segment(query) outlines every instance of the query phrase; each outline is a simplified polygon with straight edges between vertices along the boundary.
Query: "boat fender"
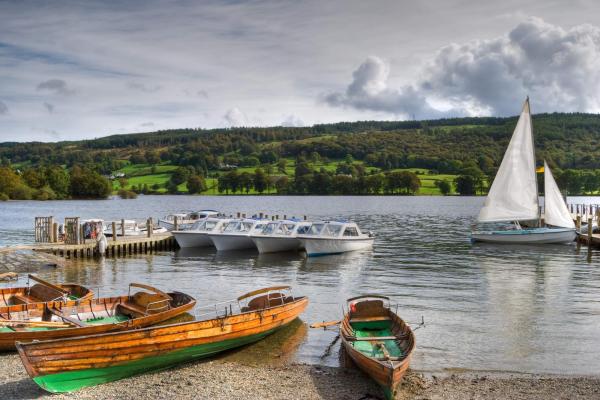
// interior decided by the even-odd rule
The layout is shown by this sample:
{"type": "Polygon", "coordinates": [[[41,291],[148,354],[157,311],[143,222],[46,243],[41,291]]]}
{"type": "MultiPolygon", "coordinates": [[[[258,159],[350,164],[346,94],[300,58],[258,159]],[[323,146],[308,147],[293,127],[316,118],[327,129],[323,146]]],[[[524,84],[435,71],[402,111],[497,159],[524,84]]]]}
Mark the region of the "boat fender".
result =
{"type": "Polygon", "coordinates": [[[107,240],[104,234],[102,233],[101,232],[97,239],[98,247],[98,251],[100,255],[104,255],[106,251],[107,245],[107,240]]]}
{"type": "Polygon", "coordinates": [[[356,312],[356,303],[352,302],[350,305],[350,310],[352,313],[356,312]]]}

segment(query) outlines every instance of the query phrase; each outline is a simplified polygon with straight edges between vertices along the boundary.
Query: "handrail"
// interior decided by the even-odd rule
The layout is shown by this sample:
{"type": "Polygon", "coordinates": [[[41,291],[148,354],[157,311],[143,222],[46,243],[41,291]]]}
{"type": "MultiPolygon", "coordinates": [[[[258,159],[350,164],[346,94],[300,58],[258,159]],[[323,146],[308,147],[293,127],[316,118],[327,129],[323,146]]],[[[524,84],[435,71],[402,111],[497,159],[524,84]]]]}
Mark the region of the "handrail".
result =
{"type": "Polygon", "coordinates": [[[251,297],[255,296],[255,295],[272,291],[277,290],[291,290],[291,286],[272,286],[274,287],[270,287],[264,288],[249,292],[237,298],[238,301],[251,297]]]}
{"type": "Polygon", "coordinates": [[[166,299],[162,299],[157,301],[147,303],[146,306],[146,314],[147,312],[152,310],[152,311],[164,309],[169,309],[170,307],[170,300],[166,299]],[[161,303],[166,303],[164,306],[156,307],[151,308],[152,305],[158,304],[161,303]]]}
{"type": "Polygon", "coordinates": [[[152,286],[144,284],[138,283],[130,283],[129,285],[129,289],[130,291],[131,287],[136,287],[148,290],[156,293],[168,299],[168,300],[172,300],[171,296],[164,292],[152,286]]]}

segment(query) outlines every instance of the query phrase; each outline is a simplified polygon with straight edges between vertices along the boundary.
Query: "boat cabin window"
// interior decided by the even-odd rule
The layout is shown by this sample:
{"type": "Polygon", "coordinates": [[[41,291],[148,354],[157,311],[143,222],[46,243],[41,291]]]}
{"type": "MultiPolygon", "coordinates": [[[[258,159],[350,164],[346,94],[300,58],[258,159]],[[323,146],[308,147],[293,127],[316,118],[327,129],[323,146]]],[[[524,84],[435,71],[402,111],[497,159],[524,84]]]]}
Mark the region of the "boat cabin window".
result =
{"type": "Polygon", "coordinates": [[[319,235],[324,226],[324,224],[312,224],[310,228],[307,233],[309,235],[319,235]]]}
{"type": "Polygon", "coordinates": [[[218,223],[217,221],[206,221],[201,225],[203,225],[205,230],[207,231],[211,231],[215,228],[218,223]]]}
{"type": "Polygon", "coordinates": [[[242,232],[248,232],[252,229],[253,225],[253,223],[249,222],[242,222],[240,225],[239,231],[242,232]]]}
{"type": "Polygon", "coordinates": [[[290,223],[282,223],[277,230],[277,232],[275,233],[282,235],[289,235],[293,232],[295,225],[296,224],[290,223]]]}
{"type": "Polygon", "coordinates": [[[256,231],[261,231],[265,228],[265,224],[257,224],[253,229],[256,231]]]}
{"type": "Polygon", "coordinates": [[[347,227],[344,231],[343,237],[344,236],[359,236],[358,232],[356,227],[347,227]]]}
{"type": "Polygon", "coordinates": [[[192,225],[191,230],[203,230],[205,226],[205,222],[203,221],[200,221],[196,222],[192,225]]]}
{"type": "Polygon", "coordinates": [[[268,223],[263,229],[262,234],[267,234],[265,235],[271,234],[274,232],[278,224],[279,223],[268,223]]]}
{"type": "Polygon", "coordinates": [[[235,223],[230,223],[225,227],[223,231],[226,232],[234,232],[239,230],[238,228],[240,224],[240,222],[233,222],[235,223]]]}
{"type": "Polygon", "coordinates": [[[309,231],[311,226],[309,225],[302,225],[297,228],[297,233],[300,234],[305,234],[309,231]]]}
{"type": "Polygon", "coordinates": [[[325,236],[330,236],[334,237],[339,235],[341,231],[342,227],[341,225],[336,225],[328,224],[323,230],[322,235],[325,236]]]}

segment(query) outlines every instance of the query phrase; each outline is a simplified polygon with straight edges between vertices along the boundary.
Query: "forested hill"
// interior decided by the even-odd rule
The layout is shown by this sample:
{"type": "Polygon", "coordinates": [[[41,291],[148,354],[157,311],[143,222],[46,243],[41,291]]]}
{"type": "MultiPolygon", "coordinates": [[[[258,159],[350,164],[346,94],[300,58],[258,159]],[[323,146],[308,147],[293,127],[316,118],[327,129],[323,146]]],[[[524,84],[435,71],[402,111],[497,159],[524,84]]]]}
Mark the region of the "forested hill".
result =
{"type": "MultiPolygon", "coordinates": [[[[317,125],[309,127],[234,128],[230,129],[183,129],[111,136],[90,140],[49,143],[0,143],[0,199],[47,199],[88,197],[101,198],[117,191],[123,197],[132,197],[139,193],[272,194],[484,194],[494,176],[516,123],[516,117],[508,118],[464,118],[421,121],[368,121],[317,125]]],[[[570,194],[594,194],[600,192],[600,116],[589,114],[557,114],[537,114],[533,120],[539,167],[546,158],[560,186],[570,194]]]]}
{"type": "MultiPolygon", "coordinates": [[[[207,170],[218,168],[221,164],[245,165],[246,158],[265,158],[264,152],[274,152],[276,157],[296,157],[303,153],[308,155],[314,152],[330,159],[341,159],[349,155],[372,166],[385,169],[402,168],[425,168],[434,169],[441,173],[459,174],[465,162],[473,161],[485,168],[497,167],[516,123],[516,117],[506,118],[485,117],[481,118],[463,118],[420,121],[367,121],[317,125],[305,128],[285,127],[217,129],[180,129],[145,133],[114,135],[91,140],[50,143],[0,143],[0,159],[4,163],[35,165],[42,164],[57,164],[66,165],[94,163],[101,164],[100,172],[107,173],[119,166],[110,165],[113,161],[134,159],[149,150],[158,152],[162,161],[178,165],[192,165],[207,170]]],[[[547,159],[550,165],[562,169],[600,169],[600,115],[555,113],[534,115],[533,120],[538,160],[547,159]]]]}

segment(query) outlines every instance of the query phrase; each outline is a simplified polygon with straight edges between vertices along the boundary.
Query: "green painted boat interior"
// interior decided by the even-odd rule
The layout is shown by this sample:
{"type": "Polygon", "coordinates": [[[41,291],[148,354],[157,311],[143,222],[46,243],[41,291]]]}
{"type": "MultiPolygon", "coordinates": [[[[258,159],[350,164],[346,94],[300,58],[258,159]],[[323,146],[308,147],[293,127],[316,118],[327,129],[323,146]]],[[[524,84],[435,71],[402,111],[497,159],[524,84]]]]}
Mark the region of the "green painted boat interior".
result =
{"type": "Polygon", "coordinates": [[[122,315],[117,315],[103,317],[91,318],[87,319],[84,321],[86,324],[90,324],[94,325],[99,324],[106,324],[117,323],[126,321],[130,319],[128,316],[122,315]]]}
{"type": "MultiPolygon", "coordinates": [[[[364,354],[370,357],[382,358],[384,355],[383,350],[379,344],[379,343],[383,343],[386,349],[391,357],[401,357],[404,355],[402,350],[398,345],[395,340],[382,340],[380,341],[357,341],[351,342],[354,348],[364,354]]],[[[351,322],[351,325],[357,338],[385,336],[394,336],[392,329],[392,321],[388,320],[381,320],[383,321],[351,322]]]]}
{"type": "MultiPolygon", "coordinates": [[[[64,328],[42,327],[35,327],[19,326],[19,331],[22,332],[43,331],[56,330],[60,329],[64,329],[64,328]]],[[[16,332],[17,330],[10,327],[0,327],[0,333],[6,332],[16,332]]]]}
{"type": "Polygon", "coordinates": [[[60,372],[53,374],[38,376],[32,379],[42,388],[52,393],[72,392],[83,388],[117,380],[153,371],[163,370],[179,364],[205,358],[224,351],[256,342],[280,329],[286,325],[282,325],[269,331],[249,336],[193,346],[179,350],[165,353],[133,361],[120,363],[109,367],[84,369],[75,371],[60,372]]]}

